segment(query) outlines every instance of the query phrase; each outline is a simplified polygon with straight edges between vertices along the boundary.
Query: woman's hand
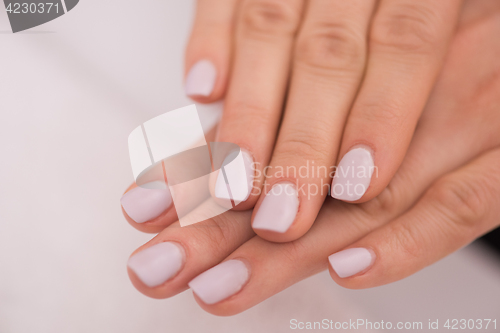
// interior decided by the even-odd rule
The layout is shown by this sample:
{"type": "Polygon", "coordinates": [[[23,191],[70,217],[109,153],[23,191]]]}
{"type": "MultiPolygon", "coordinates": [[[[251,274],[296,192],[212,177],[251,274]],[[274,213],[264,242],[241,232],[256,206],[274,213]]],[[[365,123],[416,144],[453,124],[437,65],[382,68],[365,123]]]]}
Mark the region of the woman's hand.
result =
{"type": "MultiPolygon", "coordinates": [[[[333,279],[343,286],[351,288],[365,288],[395,281],[413,273],[472,241],[480,235],[498,226],[500,191],[500,116],[498,109],[500,102],[500,65],[497,60],[500,49],[500,12],[492,9],[487,12],[487,17],[472,15],[455,38],[445,67],[431,96],[404,161],[387,188],[373,200],[360,205],[353,205],[331,199],[326,201],[314,225],[306,235],[295,241],[287,243],[272,243],[255,236],[249,224],[251,212],[230,211],[213,219],[187,227],[180,228],[177,222],[167,227],[149,242],[134,252],[129,262],[129,274],[134,285],[146,295],[157,298],[169,297],[191,287],[200,305],[209,312],[220,315],[231,315],[247,309],[295,283],[326,268],[330,258],[330,271],[333,279]],[[345,253],[341,250],[356,248],[345,253]]],[[[156,219],[142,225],[143,230],[147,231],[172,222],[164,214],[156,219]]]]}
{"type": "MultiPolygon", "coordinates": [[[[186,93],[199,102],[213,102],[225,96],[225,106],[217,140],[235,143],[245,150],[247,164],[254,162],[257,170],[241,186],[253,190],[237,208],[243,210],[257,206],[252,221],[254,231],[266,240],[282,242],[297,239],[311,227],[328,193],[334,164],[340,167],[332,183],[332,195],[337,199],[354,202],[365,202],[380,194],[395,174],[403,160],[417,123],[442,64],[449,42],[453,35],[461,5],[460,0],[352,0],[348,1],[338,0],[199,0],[194,24],[186,55],[186,93]],[[321,171],[319,175],[311,175],[312,168],[321,171]],[[352,177],[350,168],[356,168],[356,175],[352,177]],[[300,173],[305,167],[309,174],[300,173]],[[286,190],[288,195],[278,195],[286,190]],[[365,171],[358,175],[358,168],[365,171]]],[[[215,197],[224,198],[225,191],[218,191],[215,186],[215,197]]],[[[226,187],[221,176],[218,186],[226,187]]],[[[247,166],[246,173],[253,169],[247,166]]]]}

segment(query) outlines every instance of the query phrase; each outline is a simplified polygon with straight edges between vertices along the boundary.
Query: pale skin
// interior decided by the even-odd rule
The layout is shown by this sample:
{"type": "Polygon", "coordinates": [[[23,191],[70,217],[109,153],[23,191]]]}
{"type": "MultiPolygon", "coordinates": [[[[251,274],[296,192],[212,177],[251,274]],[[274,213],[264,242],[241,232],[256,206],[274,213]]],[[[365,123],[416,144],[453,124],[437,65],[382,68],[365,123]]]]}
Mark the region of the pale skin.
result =
{"type": "MultiPolygon", "coordinates": [[[[311,161],[318,167],[335,166],[349,150],[362,144],[371,150],[378,173],[371,181],[365,194],[356,203],[365,202],[377,196],[386,187],[403,160],[418,120],[440,69],[450,41],[454,35],[462,0],[356,0],[348,1],[316,0],[312,1],[294,0],[199,0],[192,32],[186,53],[186,73],[199,59],[208,59],[215,65],[218,74],[214,89],[209,96],[190,96],[200,102],[212,102],[225,97],[225,106],[216,141],[236,143],[251,153],[260,172],[266,165],[270,167],[267,179],[261,174],[255,180],[253,194],[236,208],[244,210],[254,207],[256,211],[273,185],[286,181],[302,186],[320,188],[331,182],[329,175],[302,178],[298,175],[281,175],[278,170],[292,165],[297,169],[311,161]]],[[[297,239],[311,227],[328,193],[324,190],[315,195],[299,193],[300,208],[291,227],[284,234],[255,228],[256,233],[264,239],[281,242],[297,239]]]]}
{"type": "Polygon", "coordinates": [[[270,242],[255,234],[250,225],[252,211],[231,211],[210,220],[182,229],[169,211],[149,222],[138,224],[126,217],[133,226],[145,232],[160,232],[157,236],[138,249],[135,253],[160,242],[173,241],[181,243],[186,252],[186,263],[175,276],[161,285],[153,288],[146,287],[130,270],[129,275],[136,288],[146,295],[156,298],[170,297],[188,288],[187,283],[201,273],[223,261],[234,258],[243,259],[250,266],[250,278],[239,292],[215,304],[207,305],[197,298],[198,303],[208,312],[219,315],[232,315],[247,309],[305,278],[328,268],[334,281],[344,287],[358,289],[378,286],[402,279],[435,262],[498,226],[500,191],[500,116],[498,109],[500,102],[500,65],[497,60],[500,49],[500,40],[491,37],[500,34],[500,10],[487,1],[474,1],[474,6],[467,4],[461,17],[459,30],[454,37],[442,72],[438,78],[401,165],[379,195],[367,202],[355,205],[328,198],[322,206],[314,224],[304,236],[294,241],[283,243],[270,242]],[[375,260],[367,270],[346,278],[340,278],[328,264],[328,256],[344,249],[358,247],[369,248],[375,253],[375,260]]]}

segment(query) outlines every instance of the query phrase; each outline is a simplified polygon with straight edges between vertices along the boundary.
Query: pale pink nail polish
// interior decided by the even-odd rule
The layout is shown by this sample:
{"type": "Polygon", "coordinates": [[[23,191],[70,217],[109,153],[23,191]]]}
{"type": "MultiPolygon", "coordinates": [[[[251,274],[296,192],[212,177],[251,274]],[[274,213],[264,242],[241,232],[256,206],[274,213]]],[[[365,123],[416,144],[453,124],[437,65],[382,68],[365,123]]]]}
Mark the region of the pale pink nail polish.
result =
{"type": "MultiPolygon", "coordinates": [[[[149,186],[152,188],[137,187],[129,191],[123,195],[120,201],[123,208],[130,218],[131,218],[138,223],[144,223],[157,217],[170,207],[172,203],[172,198],[168,187],[163,189],[154,188],[154,186],[149,186]]],[[[149,185],[156,182],[148,183],[149,185]]]]}
{"type": "Polygon", "coordinates": [[[365,270],[371,266],[375,260],[375,256],[374,252],[365,248],[351,248],[333,254],[328,257],[331,266],[340,278],[344,278],[352,276],[361,272],[365,270]]]}
{"type": "Polygon", "coordinates": [[[206,304],[214,304],[223,300],[237,293],[243,286],[249,278],[249,272],[246,264],[240,260],[233,259],[224,262],[206,271],[198,276],[188,283],[189,286],[198,297],[206,304]]]}
{"type": "Polygon", "coordinates": [[[248,199],[253,187],[254,177],[254,171],[253,166],[254,162],[251,154],[242,149],[230,153],[225,159],[216,180],[214,194],[216,198],[229,201],[231,198],[236,205],[248,199]],[[231,192],[229,196],[228,186],[231,192]],[[232,161],[229,164],[228,161],[232,161]]]}
{"type": "Polygon", "coordinates": [[[212,62],[205,60],[200,60],[192,66],[190,70],[187,75],[185,83],[185,93],[189,96],[208,96],[212,93],[215,83],[217,74],[216,69],[212,62]]]}
{"type": "Polygon", "coordinates": [[[174,276],[182,267],[184,260],[184,251],[181,246],[182,245],[172,242],[163,242],[154,245],[141,251],[129,258],[128,266],[147,287],[155,287],[162,284],[174,276]]]}
{"type": "Polygon", "coordinates": [[[340,162],[336,170],[332,183],[331,196],[337,199],[347,201],[355,201],[360,199],[366,192],[370,184],[372,175],[375,169],[372,154],[368,148],[362,147],[357,147],[346,153],[340,162]]]}
{"type": "Polygon", "coordinates": [[[298,211],[299,203],[298,193],[294,184],[286,182],[275,184],[273,187],[266,195],[259,208],[254,218],[252,225],[254,229],[268,230],[276,232],[283,233],[287,231],[294,221],[298,211]]]}

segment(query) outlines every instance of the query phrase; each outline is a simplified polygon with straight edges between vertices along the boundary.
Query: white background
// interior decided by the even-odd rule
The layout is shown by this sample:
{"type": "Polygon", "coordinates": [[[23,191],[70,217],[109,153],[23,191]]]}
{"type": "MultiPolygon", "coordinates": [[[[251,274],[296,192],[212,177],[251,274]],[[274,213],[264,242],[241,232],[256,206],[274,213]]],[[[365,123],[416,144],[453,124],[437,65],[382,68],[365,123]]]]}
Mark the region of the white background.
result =
{"type": "Polygon", "coordinates": [[[479,246],[469,247],[403,281],[371,290],[351,291],[335,285],[326,272],[304,281],[239,315],[226,318],[211,316],[199,308],[189,291],[168,300],[152,300],[138,293],[129,282],[125,268],[128,255],[152,236],[138,233],[124,221],[120,210],[119,197],[133,179],[127,152],[127,136],[136,126],[161,113],[189,104],[182,91],[182,55],[192,17],[192,1],[136,0],[82,0],[72,11],[57,20],[22,33],[12,34],[3,6],[0,13],[0,333],[37,332],[288,332],[290,319],[312,321],[326,318],[338,321],[361,318],[377,321],[424,321],[451,318],[496,318],[500,328],[500,264],[479,246]]]}

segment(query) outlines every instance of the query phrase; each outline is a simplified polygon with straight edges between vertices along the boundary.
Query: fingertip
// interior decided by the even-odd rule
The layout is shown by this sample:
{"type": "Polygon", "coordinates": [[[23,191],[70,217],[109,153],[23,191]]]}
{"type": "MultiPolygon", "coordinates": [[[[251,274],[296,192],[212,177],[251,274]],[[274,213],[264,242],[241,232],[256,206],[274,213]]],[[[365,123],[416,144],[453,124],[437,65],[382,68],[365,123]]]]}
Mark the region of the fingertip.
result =
{"type": "MultiPolygon", "coordinates": [[[[253,208],[259,197],[260,191],[260,187],[256,178],[255,171],[255,161],[252,154],[246,149],[240,147],[240,149],[236,149],[230,152],[225,155],[221,165],[214,165],[214,168],[220,168],[210,175],[209,182],[209,187],[211,196],[215,202],[226,209],[241,210],[247,210],[253,208]]],[[[216,156],[215,159],[217,159],[221,156],[216,156]]]]}
{"type": "Polygon", "coordinates": [[[293,228],[293,225],[290,229],[283,233],[278,232],[269,230],[254,228],[253,229],[256,234],[263,239],[267,241],[278,243],[284,243],[294,241],[298,239],[304,235],[309,229],[309,227],[305,228],[303,226],[300,228],[293,228]]]}
{"type": "Polygon", "coordinates": [[[333,198],[350,203],[362,202],[362,200],[366,200],[365,196],[370,189],[373,175],[378,176],[378,171],[374,161],[373,153],[373,149],[366,145],[357,145],[353,147],[343,156],[335,170],[334,176],[332,180],[330,194],[333,198]]]}
{"type": "Polygon", "coordinates": [[[218,303],[209,305],[203,302],[197,294],[193,290],[192,294],[197,304],[206,312],[216,316],[222,317],[226,317],[235,315],[243,311],[238,309],[231,301],[222,301],[218,303]]]}
{"type": "Polygon", "coordinates": [[[151,298],[160,299],[169,298],[188,288],[182,281],[182,277],[179,279],[178,277],[185,267],[186,261],[186,250],[179,242],[173,241],[161,241],[151,246],[149,242],[132,253],[127,262],[127,270],[129,278],[136,289],[143,294],[151,298]]]}
{"type": "Polygon", "coordinates": [[[126,191],[120,200],[122,213],[128,223],[137,230],[147,233],[157,233],[159,232],[177,220],[177,213],[173,208],[171,195],[168,189],[163,189],[145,188],[132,184],[126,191]]]}
{"type": "Polygon", "coordinates": [[[225,78],[222,76],[224,72],[221,68],[221,66],[217,66],[214,61],[207,58],[203,58],[196,61],[189,66],[185,79],[184,86],[185,94],[196,102],[205,103],[211,103],[219,100],[223,97],[225,88],[225,78]]]}
{"type": "Polygon", "coordinates": [[[341,286],[350,289],[361,289],[369,287],[366,282],[369,277],[367,276],[368,275],[376,260],[376,255],[373,249],[365,247],[356,247],[343,250],[330,255],[328,258],[329,265],[328,266],[330,275],[335,282],[341,286]]]}
{"type": "Polygon", "coordinates": [[[240,258],[233,258],[225,261],[198,275],[188,283],[198,304],[206,311],[215,315],[224,316],[232,315],[242,311],[239,308],[241,303],[238,299],[241,292],[249,282],[251,275],[251,265],[246,259],[240,258]]]}

